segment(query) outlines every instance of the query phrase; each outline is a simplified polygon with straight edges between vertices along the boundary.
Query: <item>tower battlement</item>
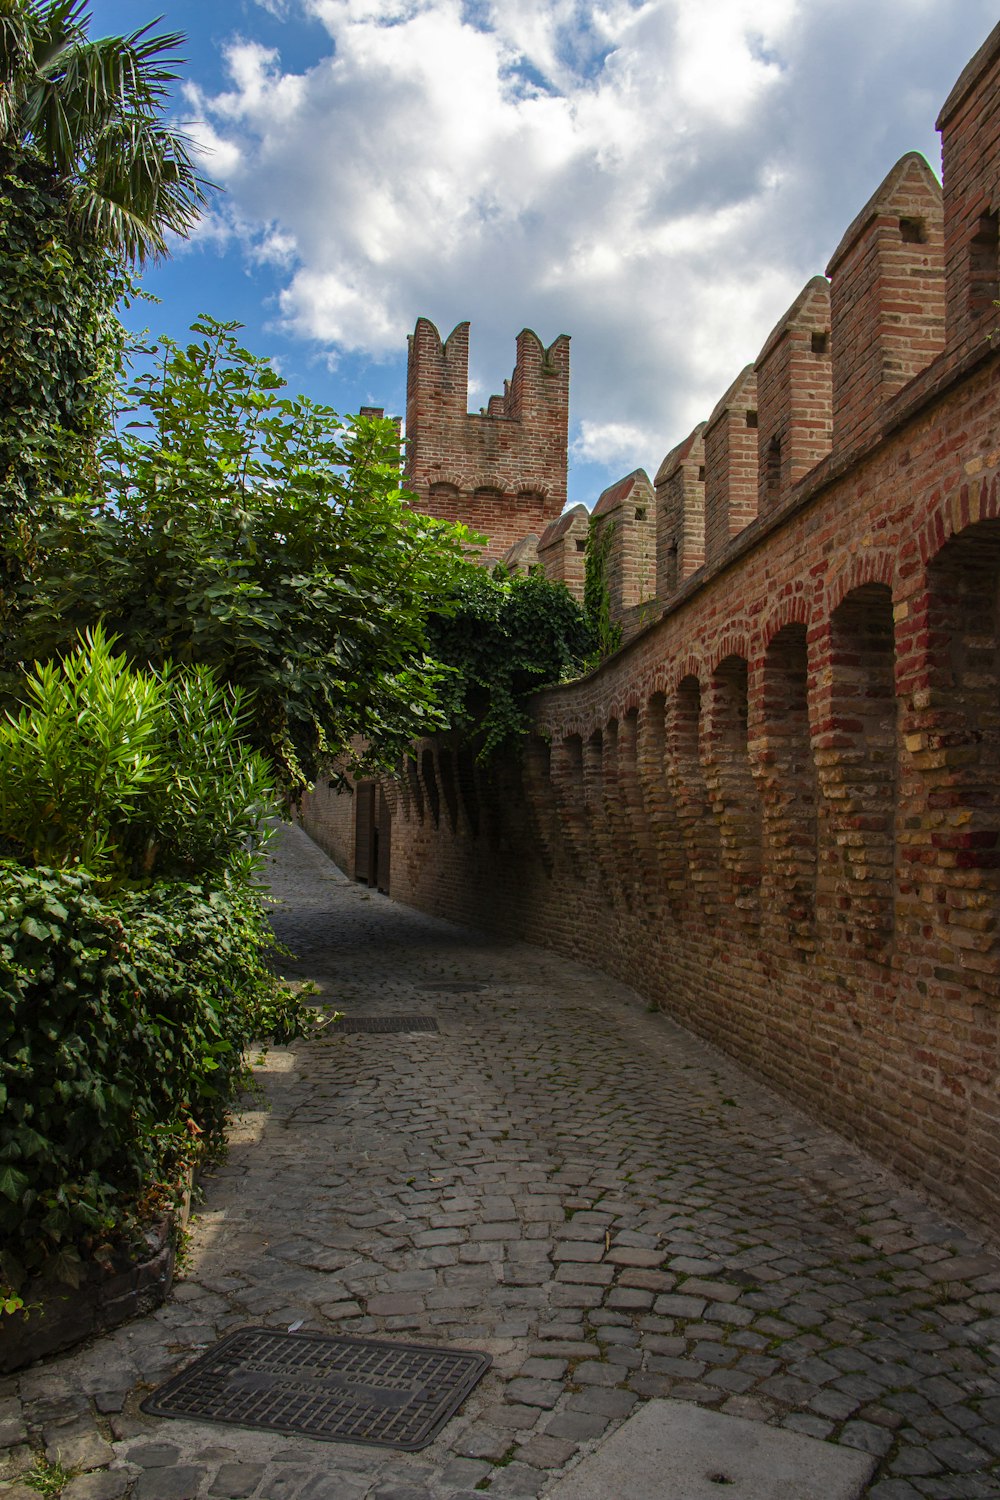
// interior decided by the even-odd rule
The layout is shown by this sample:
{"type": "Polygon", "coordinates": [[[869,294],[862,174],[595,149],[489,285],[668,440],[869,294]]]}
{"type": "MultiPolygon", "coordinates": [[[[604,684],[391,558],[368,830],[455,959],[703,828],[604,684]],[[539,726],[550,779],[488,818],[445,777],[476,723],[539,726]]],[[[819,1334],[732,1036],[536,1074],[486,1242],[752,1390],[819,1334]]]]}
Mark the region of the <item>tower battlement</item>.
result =
{"type": "Polygon", "coordinates": [[[518,334],[514,374],[478,413],[468,412],[469,322],[460,323],[444,341],[434,323],[420,317],[409,340],[406,431],[407,445],[405,479],[426,514],[463,522],[488,537],[482,560],[495,562],[528,533],[540,534],[562,511],[566,498],[569,380],[569,337],[562,335],[546,348],[530,328],[518,334]]]}

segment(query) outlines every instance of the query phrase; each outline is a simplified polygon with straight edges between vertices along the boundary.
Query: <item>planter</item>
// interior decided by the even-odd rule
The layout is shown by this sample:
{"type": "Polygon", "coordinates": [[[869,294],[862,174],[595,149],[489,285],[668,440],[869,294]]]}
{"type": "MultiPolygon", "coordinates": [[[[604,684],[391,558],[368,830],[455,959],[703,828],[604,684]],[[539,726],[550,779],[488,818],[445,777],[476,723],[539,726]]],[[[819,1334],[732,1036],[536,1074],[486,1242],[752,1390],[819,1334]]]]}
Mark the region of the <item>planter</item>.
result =
{"type": "Polygon", "coordinates": [[[79,1288],[37,1279],[20,1290],[28,1310],[0,1318],[0,1373],[7,1374],[41,1358],[66,1349],[93,1335],[104,1333],[137,1316],[148,1313],[164,1302],[172,1283],[175,1254],[170,1220],[163,1221],[146,1232],[146,1252],[137,1260],[107,1269],[91,1264],[84,1267],[79,1288]]]}
{"type": "Polygon", "coordinates": [[[0,1317],[0,1375],[8,1374],[50,1354],[58,1353],[92,1336],[104,1333],[135,1317],[149,1313],[164,1302],[172,1286],[175,1258],[174,1225],[186,1226],[190,1212],[192,1175],[189,1169],[181,1207],[176,1214],[165,1218],[145,1232],[145,1249],[135,1259],[118,1261],[107,1269],[92,1263],[83,1266],[79,1288],[40,1279],[23,1286],[20,1293],[28,1310],[0,1317]]]}

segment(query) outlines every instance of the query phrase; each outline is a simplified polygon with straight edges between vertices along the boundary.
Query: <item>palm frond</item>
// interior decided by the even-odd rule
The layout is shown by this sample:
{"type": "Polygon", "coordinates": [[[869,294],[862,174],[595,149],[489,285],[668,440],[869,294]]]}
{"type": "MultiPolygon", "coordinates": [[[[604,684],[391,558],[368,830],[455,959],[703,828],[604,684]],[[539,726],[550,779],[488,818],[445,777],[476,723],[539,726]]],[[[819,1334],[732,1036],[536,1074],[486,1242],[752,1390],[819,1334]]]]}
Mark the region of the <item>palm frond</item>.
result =
{"type": "Polygon", "coordinates": [[[82,232],[139,264],[166,251],[166,233],[189,234],[213,185],[198,172],[191,142],[161,120],[181,59],[177,54],[184,35],[176,31],[158,32],[156,20],[124,36],[87,39],[90,16],[86,0],[0,0],[0,139],[17,142],[34,150],[61,176],[70,189],[82,232]]]}
{"type": "Polygon", "coordinates": [[[96,142],[86,170],[73,190],[77,216],[86,233],[140,264],[166,253],[166,233],[186,236],[197,222],[209,185],[199,174],[186,138],[141,115],[108,125],[96,142]]]}

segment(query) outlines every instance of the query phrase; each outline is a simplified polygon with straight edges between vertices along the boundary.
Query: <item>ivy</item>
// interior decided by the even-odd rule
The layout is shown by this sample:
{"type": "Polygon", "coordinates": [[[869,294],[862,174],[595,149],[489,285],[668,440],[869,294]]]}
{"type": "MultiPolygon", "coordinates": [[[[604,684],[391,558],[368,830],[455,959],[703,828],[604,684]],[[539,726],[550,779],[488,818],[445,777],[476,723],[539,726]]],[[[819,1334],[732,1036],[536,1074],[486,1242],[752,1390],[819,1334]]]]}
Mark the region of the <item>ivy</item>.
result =
{"type": "Polygon", "coordinates": [[[245,1051],[256,1036],[287,1040],[302,1019],[298,1003],[275,981],[266,964],[272,937],[258,896],[238,880],[223,876],[211,882],[167,883],[103,896],[87,872],[21,867],[0,861],[0,1197],[0,1282],[16,1293],[32,1274],[73,1281],[83,1258],[111,1262],[137,1238],[151,1215],[169,1206],[179,1189],[184,1164],[221,1140],[231,1098],[246,1078],[245,1051]]]}
{"type": "Polygon", "coordinates": [[[106,251],[81,239],[73,224],[67,198],[52,172],[27,152],[0,149],[0,520],[5,530],[15,526],[25,547],[30,544],[31,521],[48,496],[98,482],[96,444],[108,424],[126,337],[114,311],[119,298],[131,288],[128,277],[106,251]]]}
{"type": "Polygon", "coordinates": [[[610,521],[596,526],[592,516],[589,526],[585,551],[584,612],[596,639],[596,648],[586,663],[589,668],[597,665],[620,647],[622,640],[622,625],[612,621],[610,614],[610,598],[607,577],[607,562],[611,549],[617,523],[610,521]]]}
{"type": "Polygon", "coordinates": [[[531,726],[526,705],[533,691],[579,674],[594,640],[583,613],[564,585],[547,580],[539,569],[526,576],[511,576],[500,566],[491,573],[478,566],[456,579],[449,614],[435,618],[430,629],[430,649],[450,671],[442,686],[445,713],[452,729],[466,742],[472,744],[483,759],[519,741],[531,726]]]}

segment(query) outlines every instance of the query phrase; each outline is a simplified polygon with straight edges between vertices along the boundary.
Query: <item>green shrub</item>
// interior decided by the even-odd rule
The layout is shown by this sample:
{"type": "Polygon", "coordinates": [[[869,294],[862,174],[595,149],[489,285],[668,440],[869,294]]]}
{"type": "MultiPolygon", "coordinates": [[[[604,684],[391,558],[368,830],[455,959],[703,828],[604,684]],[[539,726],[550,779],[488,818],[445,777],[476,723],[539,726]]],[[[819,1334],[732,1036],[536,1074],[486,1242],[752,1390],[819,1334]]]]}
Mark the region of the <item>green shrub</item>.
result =
{"type": "Polygon", "coordinates": [[[426,649],[428,615],[449,609],[453,577],[471,567],[464,554],[477,539],[463,527],[419,514],[400,487],[399,440],[391,422],[362,417],[343,421],[326,406],[291,396],[268,361],[240,347],[237,324],[199,319],[185,348],[164,339],[158,368],[135,381],[101,447],[103,493],[90,486],[49,506],[5,636],[0,631],[0,691],[6,693],[16,663],[61,655],[72,646],[76,631],[103,621],[133,663],[160,667],[168,659],[211,667],[218,681],[241,685],[253,707],[245,738],[266,754],[285,791],[297,796],[325,763],[365,739],[371,757],[390,768],[413,738],[444,728],[437,697],[443,670],[426,649]]]}
{"type": "Polygon", "coordinates": [[[532,692],[579,673],[594,641],[585,617],[563,583],[550,581],[538,570],[522,576],[510,576],[500,564],[491,572],[477,566],[455,580],[449,612],[432,620],[430,636],[434,654],[450,669],[440,691],[450,727],[463,739],[475,745],[482,759],[521,740],[530,726],[528,703],[532,692]]]}
{"type": "Polygon", "coordinates": [[[107,1258],[126,1245],[149,1216],[169,1205],[187,1161],[220,1140],[231,1098],[246,1078],[245,1050],[254,1038],[287,1041],[303,1020],[299,1004],[270,974],[266,956],[272,939],[259,896],[242,882],[224,877],[214,883],[166,883],[101,895],[87,872],[23,867],[0,861],[0,1235],[0,1279],[17,1290],[26,1276],[42,1271],[69,1280],[79,1257],[107,1258]]]}
{"type": "Polygon", "coordinates": [[[616,522],[607,522],[600,528],[591,516],[586,542],[584,596],[584,612],[597,643],[585,664],[590,671],[620,648],[622,642],[622,624],[611,620],[607,565],[616,527],[616,522]]]}
{"type": "Polygon", "coordinates": [[[81,867],[111,883],[151,876],[202,876],[231,866],[261,842],[263,817],[274,809],[273,784],[264,758],[240,744],[245,720],[244,698],[239,689],[218,687],[208,669],[141,671],[131,667],[98,625],[62,660],[37,664],[22,676],[22,706],[0,718],[0,837],[24,863],[81,867]]]}
{"type": "Polygon", "coordinates": [[[240,745],[242,702],[239,691],[218,688],[207,669],[143,671],[130,668],[98,626],[63,661],[38,664],[23,678],[23,705],[0,721],[0,838],[13,857],[0,861],[0,1306],[14,1308],[22,1281],[36,1272],[69,1279],[81,1257],[105,1259],[128,1247],[144,1223],[171,1205],[187,1163],[222,1138],[228,1107],[246,1076],[245,1051],[254,1040],[287,1041],[299,1028],[304,1012],[267,967],[272,937],[254,875],[273,793],[265,761],[240,745]]]}

